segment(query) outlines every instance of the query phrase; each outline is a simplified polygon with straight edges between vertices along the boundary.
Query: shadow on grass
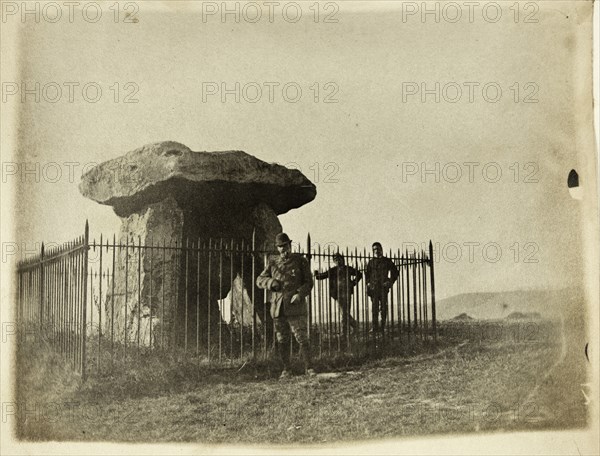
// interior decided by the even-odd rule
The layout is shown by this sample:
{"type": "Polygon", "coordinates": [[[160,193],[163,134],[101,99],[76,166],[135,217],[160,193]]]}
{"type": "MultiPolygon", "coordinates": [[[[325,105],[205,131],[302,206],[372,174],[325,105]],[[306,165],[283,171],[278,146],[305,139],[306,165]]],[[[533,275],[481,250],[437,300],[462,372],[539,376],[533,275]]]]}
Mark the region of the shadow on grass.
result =
{"type": "MultiPolygon", "coordinates": [[[[226,383],[235,384],[276,380],[282,370],[276,351],[271,349],[255,358],[250,354],[230,360],[213,359],[210,363],[205,356],[198,357],[181,349],[153,350],[117,347],[111,356],[108,347],[90,343],[88,349],[87,377],[84,382],[61,357],[44,344],[28,344],[21,346],[18,355],[18,388],[21,396],[36,397],[42,396],[79,398],[83,400],[104,399],[121,400],[131,398],[152,397],[192,390],[200,386],[226,383]]],[[[488,346],[490,342],[499,342],[507,339],[517,343],[521,337],[530,338],[532,333],[528,325],[523,335],[515,330],[516,326],[503,323],[494,323],[482,332],[480,323],[452,323],[440,326],[440,337],[435,345],[431,339],[425,340],[413,335],[409,340],[406,334],[393,340],[377,336],[360,345],[356,344],[351,350],[329,351],[319,346],[313,355],[313,366],[317,373],[332,372],[341,372],[379,367],[390,367],[408,364],[434,356],[459,346],[466,340],[470,341],[469,350],[472,355],[488,346]]],[[[302,367],[296,353],[292,358],[292,371],[297,375],[302,374],[302,367]]],[[[548,335],[554,331],[543,331],[548,335]]]]}
{"type": "MultiPolygon", "coordinates": [[[[205,357],[196,357],[179,349],[159,350],[136,350],[132,348],[117,350],[112,357],[107,349],[98,351],[97,346],[90,346],[85,381],[73,371],[69,363],[47,345],[29,343],[21,346],[17,355],[19,386],[19,392],[22,397],[37,397],[42,396],[79,398],[83,400],[108,399],[121,400],[131,398],[150,397],[192,390],[202,385],[229,383],[233,384],[277,380],[281,371],[281,366],[276,351],[272,349],[258,359],[253,359],[251,355],[233,360],[215,361],[209,363],[205,357]],[[101,353],[100,364],[98,368],[98,353],[101,353]]],[[[444,348],[444,344],[413,338],[409,341],[405,339],[389,341],[379,337],[360,347],[359,351],[322,352],[313,354],[313,367],[318,373],[356,370],[366,367],[371,363],[384,360],[401,362],[405,359],[428,353],[434,353],[444,348]]],[[[294,374],[301,375],[303,370],[298,355],[294,354],[291,367],[294,374]]]]}

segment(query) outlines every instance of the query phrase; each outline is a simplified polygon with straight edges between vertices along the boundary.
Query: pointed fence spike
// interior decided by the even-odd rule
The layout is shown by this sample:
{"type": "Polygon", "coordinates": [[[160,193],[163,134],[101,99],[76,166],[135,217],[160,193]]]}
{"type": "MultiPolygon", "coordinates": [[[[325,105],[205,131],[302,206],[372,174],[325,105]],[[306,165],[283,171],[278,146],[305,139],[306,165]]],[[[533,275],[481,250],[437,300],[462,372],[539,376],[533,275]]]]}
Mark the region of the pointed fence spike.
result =
{"type": "Polygon", "coordinates": [[[433,264],[433,247],[432,240],[430,240],[429,245],[429,257],[430,265],[433,264]]]}

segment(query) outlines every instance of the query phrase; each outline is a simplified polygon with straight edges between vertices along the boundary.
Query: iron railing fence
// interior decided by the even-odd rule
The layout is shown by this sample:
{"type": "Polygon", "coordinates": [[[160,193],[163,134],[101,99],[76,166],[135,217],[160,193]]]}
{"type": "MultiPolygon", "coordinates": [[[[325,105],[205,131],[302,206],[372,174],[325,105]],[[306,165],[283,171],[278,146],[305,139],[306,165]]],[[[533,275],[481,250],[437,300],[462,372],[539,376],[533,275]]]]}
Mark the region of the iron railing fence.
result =
{"type": "Polygon", "coordinates": [[[37,340],[42,339],[65,358],[75,370],[85,377],[88,312],[87,299],[89,232],[87,222],[85,234],[62,246],[45,250],[44,244],[41,245],[40,255],[21,261],[17,267],[17,300],[17,319],[21,343],[32,337],[37,340]]]}
{"type": "MultiPolygon", "coordinates": [[[[64,356],[84,378],[87,372],[111,370],[117,358],[132,354],[149,355],[153,352],[178,351],[200,364],[231,363],[253,359],[267,359],[274,343],[273,324],[269,311],[270,293],[256,287],[256,280],[274,252],[257,247],[255,240],[197,239],[180,242],[159,240],[144,243],[140,238],[117,241],[116,235],[109,239],[89,240],[89,228],[86,222],[85,234],[62,247],[45,251],[42,243],[40,254],[18,264],[18,318],[28,332],[39,331],[53,348],[64,356]]],[[[387,294],[387,317],[383,331],[373,331],[372,303],[365,278],[367,266],[374,258],[366,249],[342,250],[312,244],[309,234],[305,251],[298,246],[294,250],[305,256],[318,277],[307,300],[310,339],[314,356],[323,357],[343,354],[361,356],[387,342],[403,345],[415,340],[436,342],[435,285],[432,242],[428,252],[387,251],[385,255],[392,260],[399,273],[387,294]],[[363,276],[357,283],[350,267],[339,270],[335,290],[329,284],[324,273],[333,267],[333,257],[341,253],[346,264],[363,276]],[[347,310],[334,298],[345,300],[347,310]]],[[[298,347],[292,342],[289,349],[294,353],[298,347]]]]}

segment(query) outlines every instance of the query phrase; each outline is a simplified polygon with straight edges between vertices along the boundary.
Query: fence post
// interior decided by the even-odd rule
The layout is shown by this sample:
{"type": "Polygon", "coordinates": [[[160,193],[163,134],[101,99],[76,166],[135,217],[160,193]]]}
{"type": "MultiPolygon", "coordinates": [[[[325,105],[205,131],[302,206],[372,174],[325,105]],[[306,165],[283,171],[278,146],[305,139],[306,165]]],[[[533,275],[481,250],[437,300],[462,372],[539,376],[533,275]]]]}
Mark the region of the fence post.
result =
{"type": "Polygon", "coordinates": [[[43,241],[41,245],[40,260],[40,270],[39,303],[39,334],[40,340],[42,337],[43,327],[44,297],[44,251],[45,249],[43,241]]]}
{"type": "MultiPolygon", "coordinates": [[[[312,329],[311,331],[312,321],[312,288],[309,294],[308,294],[306,303],[307,307],[308,329],[308,339],[310,344],[312,329]]],[[[307,258],[309,265],[309,270],[313,273],[310,267],[311,257],[312,259],[311,250],[311,237],[309,232],[307,238],[307,258]]],[[[311,275],[310,279],[313,280],[311,275]]]]}
{"type": "Polygon", "coordinates": [[[411,337],[413,330],[411,321],[410,296],[410,264],[411,266],[410,260],[407,249],[405,249],[406,267],[406,277],[405,281],[406,285],[406,305],[407,327],[408,340],[410,343],[411,337]]]}
{"type": "Polygon", "coordinates": [[[434,343],[438,342],[437,341],[437,333],[436,314],[435,291],[434,266],[433,247],[432,242],[430,239],[429,248],[430,275],[431,287],[431,295],[432,317],[432,324],[434,343]]]}
{"type": "MultiPolygon", "coordinates": [[[[83,294],[82,305],[81,332],[81,348],[80,357],[81,355],[80,363],[82,380],[85,381],[86,377],[86,331],[87,309],[87,290],[88,268],[89,231],[89,225],[86,219],[84,238],[83,255],[83,294]]],[[[99,352],[97,356],[101,356],[99,352]]]]}
{"type": "MultiPolygon", "coordinates": [[[[256,355],[255,336],[257,325],[256,318],[255,305],[256,273],[255,267],[256,245],[256,228],[254,228],[252,234],[252,269],[251,273],[252,281],[251,290],[252,314],[253,318],[252,325],[252,352],[253,360],[256,360],[256,355]]],[[[262,323],[265,324],[265,322],[262,323]]]]}

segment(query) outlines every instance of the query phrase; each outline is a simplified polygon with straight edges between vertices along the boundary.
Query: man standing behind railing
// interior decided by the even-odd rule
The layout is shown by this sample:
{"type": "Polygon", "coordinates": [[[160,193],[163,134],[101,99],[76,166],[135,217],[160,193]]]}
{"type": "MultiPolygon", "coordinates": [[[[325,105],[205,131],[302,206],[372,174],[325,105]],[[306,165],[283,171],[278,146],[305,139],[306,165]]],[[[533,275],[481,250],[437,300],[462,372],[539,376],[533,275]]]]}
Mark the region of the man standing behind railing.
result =
{"type": "Polygon", "coordinates": [[[271,291],[271,306],[270,310],[274,323],[279,352],[283,365],[283,369],[280,378],[284,378],[290,376],[289,365],[289,352],[290,330],[294,335],[299,345],[304,364],[306,374],[311,375],[316,374],[311,367],[311,357],[307,329],[307,313],[306,298],[312,290],[313,282],[308,260],[300,254],[291,252],[291,241],[286,233],[278,233],[275,239],[275,243],[280,256],[270,260],[267,266],[257,278],[256,283],[259,288],[271,291]]]}
{"type": "Polygon", "coordinates": [[[362,278],[362,273],[352,266],[345,265],[345,260],[342,254],[336,253],[333,257],[335,266],[327,271],[320,273],[315,270],[315,279],[320,280],[329,279],[329,289],[330,297],[338,302],[342,319],[342,325],[343,337],[347,337],[349,325],[355,332],[357,328],[357,322],[350,314],[350,309],[351,297],[355,287],[362,278]]]}
{"type": "Polygon", "coordinates": [[[372,332],[384,331],[387,315],[387,298],[389,291],[399,275],[399,271],[391,260],[383,255],[383,250],[380,242],[374,242],[372,248],[374,257],[369,261],[366,271],[367,293],[371,299],[372,305],[372,332]],[[379,326],[379,314],[381,311],[381,326],[379,326]]]}

